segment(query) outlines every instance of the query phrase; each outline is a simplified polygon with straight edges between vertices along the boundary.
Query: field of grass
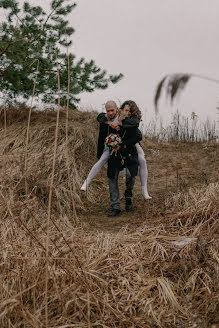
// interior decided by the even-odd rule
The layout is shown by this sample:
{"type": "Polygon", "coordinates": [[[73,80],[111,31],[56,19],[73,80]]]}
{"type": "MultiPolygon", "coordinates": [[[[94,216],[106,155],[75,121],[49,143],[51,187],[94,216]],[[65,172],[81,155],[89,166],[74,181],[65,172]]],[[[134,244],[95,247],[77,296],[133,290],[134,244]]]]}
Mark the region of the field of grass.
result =
{"type": "MultiPolygon", "coordinates": [[[[96,146],[98,127],[95,113],[73,111],[69,113],[68,139],[66,139],[66,115],[64,110],[60,112],[56,151],[54,156],[54,147],[56,124],[56,112],[51,110],[44,112],[32,112],[29,131],[27,136],[28,109],[24,107],[19,109],[11,108],[0,111],[0,247],[0,327],[71,327],[168,328],[182,327],[219,328],[219,245],[218,241],[219,227],[219,170],[218,143],[212,141],[194,142],[171,141],[161,142],[145,137],[142,143],[146,156],[149,173],[148,190],[153,199],[145,201],[141,196],[139,176],[134,187],[134,210],[128,214],[124,210],[124,198],[120,199],[123,211],[119,217],[109,218],[106,212],[109,206],[106,169],[93,181],[87,194],[80,191],[80,186],[96,159],[96,146]]],[[[124,190],[124,178],[120,175],[121,197],[124,190]]]]}

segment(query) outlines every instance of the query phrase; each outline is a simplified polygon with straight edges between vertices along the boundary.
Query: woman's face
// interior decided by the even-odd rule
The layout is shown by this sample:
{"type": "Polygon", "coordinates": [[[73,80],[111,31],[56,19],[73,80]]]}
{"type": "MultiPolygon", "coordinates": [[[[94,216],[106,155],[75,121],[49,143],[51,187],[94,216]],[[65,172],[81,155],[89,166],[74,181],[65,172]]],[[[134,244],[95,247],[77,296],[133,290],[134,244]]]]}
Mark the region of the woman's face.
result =
{"type": "Polygon", "coordinates": [[[131,112],[130,114],[130,106],[129,105],[125,105],[124,110],[123,108],[123,113],[124,111],[126,115],[129,116],[130,116],[131,112]]]}

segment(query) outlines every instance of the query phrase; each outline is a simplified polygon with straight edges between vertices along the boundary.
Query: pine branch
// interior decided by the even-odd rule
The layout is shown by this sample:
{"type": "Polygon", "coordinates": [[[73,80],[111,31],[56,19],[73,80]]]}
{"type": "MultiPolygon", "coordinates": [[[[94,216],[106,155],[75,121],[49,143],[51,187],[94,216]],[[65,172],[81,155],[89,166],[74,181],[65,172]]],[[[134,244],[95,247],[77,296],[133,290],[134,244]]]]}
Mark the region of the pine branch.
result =
{"type": "Polygon", "coordinates": [[[0,74],[1,72],[2,76],[5,76],[5,72],[0,69],[0,74]]]}
{"type": "Polygon", "coordinates": [[[45,27],[50,18],[56,10],[58,8],[59,4],[57,2],[57,5],[51,12],[47,17],[47,18],[44,24],[43,25],[43,31],[45,27]]]}
{"type": "Polygon", "coordinates": [[[5,49],[0,53],[0,57],[4,55],[2,54],[5,54],[8,49],[12,43],[13,42],[9,41],[5,49]]]}

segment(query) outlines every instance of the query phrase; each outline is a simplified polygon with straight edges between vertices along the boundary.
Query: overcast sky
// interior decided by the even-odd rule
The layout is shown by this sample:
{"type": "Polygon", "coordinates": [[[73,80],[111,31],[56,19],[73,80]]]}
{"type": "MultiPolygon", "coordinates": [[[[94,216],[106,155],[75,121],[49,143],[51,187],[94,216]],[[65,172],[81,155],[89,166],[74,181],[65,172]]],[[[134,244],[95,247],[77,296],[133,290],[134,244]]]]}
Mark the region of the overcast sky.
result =
{"type": "MultiPolygon", "coordinates": [[[[190,72],[200,74],[219,79],[219,0],[213,0],[99,0],[79,0],[69,19],[71,24],[76,30],[73,36],[73,44],[71,50],[79,57],[83,56],[87,59],[94,59],[97,65],[106,70],[111,74],[123,73],[124,77],[122,81],[105,90],[99,90],[91,94],[82,94],[81,99],[81,105],[90,108],[101,110],[104,103],[109,99],[113,99],[119,103],[127,99],[132,99],[136,101],[143,112],[150,116],[154,110],[153,105],[154,90],[159,81],[168,73],[181,72],[190,72]]],[[[207,114],[216,119],[216,108],[219,104],[219,84],[193,79],[182,94],[179,101],[172,109],[178,108],[187,115],[194,111],[201,117],[205,118],[207,114]]],[[[48,7],[50,0],[30,0],[29,2],[48,7]]],[[[160,104],[160,113],[166,113],[171,110],[163,100],[160,104]]]]}
{"type": "MultiPolygon", "coordinates": [[[[93,94],[83,96],[81,101],[85,104],[100,107],[105,100],[111,98],[122,101],[130,98],[136,101],[143,111],[147,109],[147,113],[153,112],[153,98],[156,85],[167,73],[182,72],[191,72],[205,75],[219,79],[219,0],[206,1],[200,0],[105,0],[80,0],[77,7],[72,14],[72,24],[76,30],[73,47],[76,54],[95,59],[96,63],[107,69],[111,73],[117,73],[122,72],[125,76],[121,82],[104,91],[98,91],[93,94]]],[[[193,79],[173,109],[177,107],[186,114],[194,111],[204,117],[207,113],[216,117],[216,107],[219,102],[219,85],[193,79]]],[[[160,106],[160,112],[166,112],[167,104],[163,101],[160,106]]]]}

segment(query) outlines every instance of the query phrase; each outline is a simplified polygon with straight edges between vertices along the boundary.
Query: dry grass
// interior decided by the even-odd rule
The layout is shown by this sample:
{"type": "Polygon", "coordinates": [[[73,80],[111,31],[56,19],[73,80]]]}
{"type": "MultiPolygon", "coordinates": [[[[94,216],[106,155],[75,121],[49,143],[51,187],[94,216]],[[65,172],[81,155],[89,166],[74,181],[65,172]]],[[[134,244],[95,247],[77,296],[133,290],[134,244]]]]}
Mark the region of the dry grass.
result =
{"type": "Polygon", "coordinates": [[[48,327],[134,327],[138,328],[173,327],[216,327],[219,323],[218,307],[219,301],[219,256],[218,249],[219,187],[217,171],[217,144],[159,144],[149,140],[142,142],[147,155],[149,170],[149,189],[153,196],[153,201],[145,202],[139,198],[138,183],[135,192],[135,212],[110,220],[106,217],[104,212],[107,205],[107,195],[105,172],[96,179],[86,197],[79,192],[79,188],[87,172],[94,162],[97,132],[96,117],[91,113],[82,113],[75,111],[69,113],[69,137],[70,173],[77,213],[80,221],[76,224],[73,219],[72,201],[69,189],[68,172],[65,148],[65,112],[61,111],[50,221],[47,240],[47,212],[49,189],[49,183],[51,178],[56,112],[32,113],[31,118],[27,169],[25,173],[28,189],[26,194],[24,180],[24,165],[26,126],[28,111],[21,107],[19,112],[15,109],[7,109],[7,131],[5,136],[4,121],[4,111],[0,112],[1,126],[1,152],[0,217],[1,248],[0,263],[0,319],[1,327],[46,327],[45,301],[45,280],[48,278],[48,327]],[[48,277],[44,271],[48,262],[48,277]],[[48,260],[46,256],[46,246],[48,241],[48,260]]]}

